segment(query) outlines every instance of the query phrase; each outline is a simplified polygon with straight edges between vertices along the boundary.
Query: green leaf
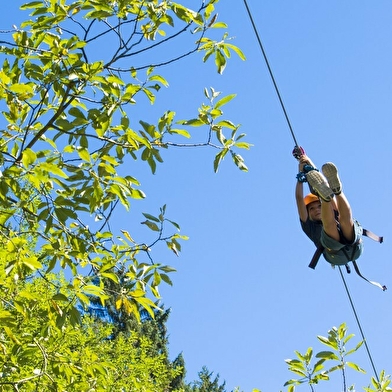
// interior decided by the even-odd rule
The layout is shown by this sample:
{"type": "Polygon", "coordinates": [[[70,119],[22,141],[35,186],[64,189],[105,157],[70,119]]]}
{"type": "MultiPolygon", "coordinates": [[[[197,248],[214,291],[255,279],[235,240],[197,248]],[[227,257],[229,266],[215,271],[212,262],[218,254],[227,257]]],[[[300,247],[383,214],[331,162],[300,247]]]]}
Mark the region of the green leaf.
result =
{"type": "Polygon", "coordinates": [[[217,102],[215,103],[214,108],[217,109],[226,104],[236,97],[236,94],[233,94],[226,96],[221,99],[217,102]]]}
{"type": "Polygon", "coordinates": [[[110,187],[110,192],[118,196],[119,199],[125,208],[129,209],[130,204],[129,203],[126,193],[124,192],[124,188],[116,184],[112,184],[110,187]]]}
{"type": "Polygon", "coordinates": [[[131,188],[130,190],[130,194],[133,199],[144,199],[146,196],[144,192],[138,189],[131,188]]]}
{"type": "Polygon", "coordinates": [[[151,171],[154,175],[156,171],[156,161],[154,160],[152,155],[151,154],[147,160],[148,163],[151,169],[151,171]]]}
{"type": "Polygon", "coordinates": [[[43,268],[42,267],[42,265],[37,258],[38,257],[32,256],[28,258],[23,260],[23,264],[29,268],[33,271],[37,269],[43,268]]]}
{"type": "Polygon", "coordinates": [[[45,171],[46,172],[53,174],[60,177],[66,178],[68,177],[66,173],[62,170],[55,164],[47,162],[42,162],[36,167],[38,168],[45,171]]]}
{"type": "Polygon", "coordinates": [[[114,274],[116,273],[111,273],[103,272],[99,274],[102,275],[100,276],[107,278],[116,283],[119,284],[120,282],[118,275],[114,274]]]}
{"type": "Polygon", "coordinates": [[[252,145],[248,143],[244,142],[237,142],[233,145],[235,145],[235,147],[249,150],[252,145]]]}
{"type": "Polygon", "coordinates": [[[290,367],[289,370],[294,373],[302,377],[306,377],[307,375],[308,374],[304,371],[302,371],[294,367],[295,368],[290,367]]]}
{"type": "Polygon", "coordinates": [[[105,295],[103,289],[100,287],[93,285],[86,285],[83,287],[83,291],[85,294],[92,295],[99,297],[103,296],[105,295]]]}
{"type": "Polygon", "coordinates": [[[325,359],[322,359],[320,360],[315,364],[313,369],[312,374],[320,372],[323,368],[324,370],[324,365],[323,365],[325,361],[325,359]]]}
{"type": "Polygon", "coordinates": [[[34,90],[31,84],[14,84],[9,87],[10,91],[16,94],[20,100],[26,100],[34,95],[34,90]]]}
{"type": "Polygon", "coordinates": [[[286,381],[284,385],[285,386],[294,385],[298,385],[304,382],[295,379],[291,379],[287,381],[286,381]]]}
{"type": "Polygon", "coordinates": [[[139,122],[142,126],[145,131],[152,137],[159,137],[159,132],[158,134],[155,130],[155,126],[147,123],[141,120],[139,122]]]}
{"type": "Polygon", "coordinates": [[[187,138],[190,138],[191,137],[190,133],[185,130],[179,129],[170,129],[169,133],[172,134],[177,134],[183,136],[187,138]]]}
{"type": "Polygon", "coordinates": [[[21,7],[19,8],[23,10],[31,8],[34,9],[43,4],[42,3],[41,1],[31,1],[33,2],[26,3],[20,6],[21,7]]]}
{"type": "Polygon", "coordinates": [[[140,223],[146,225],[148,227],[153,231],[159,232],[160,230],[158,226],[154,223],[148,220],[145,221],[140,223]]]}
{"type": "Polygon", "coordinates": [[[225,45],[232,50],[239,56],[241,60],[245,61],[246,60],[246,56],[244,54],[241,50],[241,49],[234,45],[227,43],[225,45]]]}
{"type": "Polygon", "coordinates": [[[357,351],[364,343],[364,341],[360,341],[356,346],[356,347],[348,351],[347,350],[346,356],[351,354],[357,351]]]}
{"type": "Polygon", "coordinates": [[[226,23],[222,22],[215,22],[217,23],[213,23],[211,26],[211,28],[226,28],[228,27],[226,23]]]}
{"type": "Polygon", "coordinates": [[[214,163],[214,172],[217,172],[220,164],[223,159],[229,150],[228,149],[224,149],[215,156],[214,163]]]}
{"type": "Polygon", "coordinates": [[[69,301],[68,297],[61,293],[58,293],[56,294],[51,298],[55,301],[60,301],[67,302],[69,301]]]}
{"type": "Polygon", "coordinates": [[[178,124],[192,126],[196,127],[206,125],[206,122],[202,121],[199,119],[192,119],[188,120],[181,120],[177,122],[178,124]]]}
{"type": "Polygon", "coordinates": [[[76,309],[73,305],[69,311],[70,320],[70,324],[74,326],[77,325],[81,323],[81,315],[77,308],[76,309]]]}
{"type": "Polygon", "coordinates": [[[324,344],[334,349],[334,350],[338,350],[338,346],[336,341],[332,341],[325,337],[321,336],[317,336],[318,340],[324,344]]]}
{"type": "Polygon", "coordinates": [[[149,78],[150,81],[157,81],[159,82],[166,87],[170,86],[169,85],[166,79],[159,75],[154,75],[149,78]]]}
{"type": "Polygon", "coordinates": [[[328,360],[339,360],[339,358],[334,352],[330,351],[322,351],[316,354],[317,359],[318,358],[322,358],[328,360]]]}
{"type": "MultiPolygon", "coordinates": [[[[295,367],[299,369],[301,369],[305,371],[305,366],[303,362],[303,360],[293,359],[286,359],[285,362],[291,367],[295,367]]],[[[298,352],[297,355],[298,357],[298,352]]]]}
{"type": "Polygon", "coordinates": [[[168,220],[167,221],[171,223],[179,232],[180,230],[180,226],[175,222],[171,220],[166,219],[168,220]]]}
{"type": "Polygon", "coordinates": [[[158,309],[159,309],[159,307],[155,305],[153,301],[148,298],[144,297],[137,297],[139,298],[135,298],[135,301],[143,307],[149,314],[152,319],[156,318],[154,313],[153,308],[158,309]]]}
{"type": "Polygon", "coordinates": [[[28,168],[31,165],[37,160],[37,156],[35,152],[29,148],[28,148],[24,150],[22,156],[22,162],[24,166],[24,167],[28,168]]]}
{"type": "Polygon", "coordinates": [[[69,110],[69,114],[74,117],[79,118],[80,118],[87,121],[87,120],[84,114],[79,108],[74,107],[69,110]]]}
{"type": "Polygon", "coordinates": [[[150,214],[146,213],[142,213],[145,217],[146,218],[149,220],[154,221],[158,223],[161,221],[161,220],[154,216],[150,214]]]}
{"type": "Polygon", "coordinates": [[[6,310],[1,310],[0,308],[0,322],[2,326],[14,327],[17,325],[16,322],[15,315],[12,313],[6,310]]]}
{"type": "Polygon", "coordinates": [[[355,336],[354,334],[351,334],[345,337],[344,336],[344,333],[342,338],[340,339],[342,339],[344,344],[345,344],[355,336]],[[343,338],[344,337],[344,340],[343,338]]]}
{"type": "Polygon", "coordinates": [[[106,76],[106,81],[107,81],[113,84],[124,85],[126,85],[125,84],[124,80],[117,76],[112,74],[107,77],[106,76]]]}
{"type": "Polygon", "coordinates": [[[5,326],[3,326],[3,328],[6,334],[11,340],[12,341],[16,344],[20,346],[22,345],[22,343],[14,333],[12,328],[5,326]]]}
{"type": "Polygon", "coordinates": [[[15,214],[16,210],[17,209],[8,209],[6,210],[0,211],[0,225],[5,225],[5,224],[8,220],[9,219],[15,214]]]}
{"type": "Polygon", "coordinates": [[[171,286],[173,285],[172,281],[171,280],[167,274],[160,274],[160,276],[163,281],[171,286]]]}
{"type": "Polygon", "coordinates": [[[226,68],[226,59],[225,57],[220,50],[216,50],[215,53],[215,63],[217,67],[218,73],[221,74],[223,73],[225,68],[226,68]]]}
{"type": "Polygon", "coordinates": [[[79,157],[83,160],[87,162],[91,162],[91,157],[87,148],[79,147],[78,146],[77,150],[79,157]]]}
{"type": "Polygon", "coordinates": [[[366,371],[360,367],[360,366],[354,363],[350,362],[346,362],[346,365],[355,370],[362,373],[366,373],[366,371]]]}
{"type": "Polygon", "coordinates": [[[127,239],[129,241],[133,243],[135,243],[135,242],[131,236],[130,236],[129,232],[125,230],[121,230],[121,231],[127,239]]]}

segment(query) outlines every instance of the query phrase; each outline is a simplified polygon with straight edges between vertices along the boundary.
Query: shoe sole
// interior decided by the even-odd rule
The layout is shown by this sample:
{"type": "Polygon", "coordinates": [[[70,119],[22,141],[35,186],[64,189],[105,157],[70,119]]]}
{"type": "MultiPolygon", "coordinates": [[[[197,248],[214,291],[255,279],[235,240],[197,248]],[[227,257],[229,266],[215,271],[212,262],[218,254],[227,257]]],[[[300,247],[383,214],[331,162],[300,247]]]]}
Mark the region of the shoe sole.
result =
{"type": "Polygon", "coordinates": [[[313,170],[307,173],[307,180],[309,184],[316,192],[319,197],[323,200],[327,202],[331,201],[334,196],[334,192],[332,190],[328,185],[328,184],[322,174],[315,170],[313,170]]]}
{"type": "Polygon", "coordinates": [[[329,162],[329,163],[324,164],[322,167],[322,171],[326,178],[328,182],[329,186],[335,194],[340,194],[342,190],[342,188],[340,180],[338,175],[338,171],[335,165],[334,164],[329,162]]]}

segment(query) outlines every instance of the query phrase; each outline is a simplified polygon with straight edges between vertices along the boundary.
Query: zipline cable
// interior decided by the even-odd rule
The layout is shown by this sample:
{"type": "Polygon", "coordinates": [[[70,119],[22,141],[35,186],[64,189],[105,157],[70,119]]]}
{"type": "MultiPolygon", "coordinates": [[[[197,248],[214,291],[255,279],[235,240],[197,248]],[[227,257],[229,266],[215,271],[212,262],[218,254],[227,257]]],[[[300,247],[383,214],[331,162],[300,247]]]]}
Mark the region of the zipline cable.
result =
{"type": "Polygon", "coordinates": [[[255,34],[257,39],[264,58],[266,64],[271,78],[276,92],[282,109],[284,114],[293,139],[296,147],[300,147],[296,139],[293,129],[284,104],[276,82],[265,51],[259,35],[251,13],[246,0],[244,0],[244,3],[255,34]]]}
{"type": "MultiPolygon", "coordinates": [[[[256,37],[267,67],[272,81],[277,95],[282,109],[288,125],[291,135],[294,141],[296,147],[300,147],[299,146],[284,104],[278,87],[270,65],[265,51],[249,7],[246,0],[243,0],[246,9],[251,23],[256,37]]],[[[361,335],[372,367],[374,372],[375,377],[378,382],[380,382],[369,347],[362,328],[358,315],[351,296],[350,292],[343,274],[339,265],[339,271],[345,288],[361,335]]]]}
{"type": "Polygon", "coordinates": [[[357,313],[347,284],[341,269],[341,266],[339,266],[339,271],[346,290],[352,309],[355,317],[362,337],[367,353],[377,381],[380,382],[373,359],[372,358],[369,347],[367,343],[367,339],[366,339],[357,313]]]}

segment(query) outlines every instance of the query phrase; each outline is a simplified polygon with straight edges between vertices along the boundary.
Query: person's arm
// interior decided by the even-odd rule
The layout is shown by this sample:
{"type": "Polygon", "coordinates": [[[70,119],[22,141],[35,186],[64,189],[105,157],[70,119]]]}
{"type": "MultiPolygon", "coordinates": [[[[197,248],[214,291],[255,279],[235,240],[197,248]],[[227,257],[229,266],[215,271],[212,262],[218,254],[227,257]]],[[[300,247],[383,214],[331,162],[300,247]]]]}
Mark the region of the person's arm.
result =
{"type": "MultiPolygon", "coordinates": [[[[306,222],[308,218],[308,213],[304,200],[303,183],[298,181],[297,182],[295,189],[295,195],[298,212],[300,219],[302,222],[306,222]]],[[[315,167],[313,163],[307,155],[302,155],[299,161],[299,172],[302,172],[305,164],[308,164],[314,167],[315,167]]]]}
{"type": "Polygon", "coordinates": [[[303,187],[303,183],[298,181],[297,182],[295,189],[295,195],[298,212],[300,219],[302,222],[306,222],[308,218],[308,214],[306,206],[304,202],[303,187]]]}

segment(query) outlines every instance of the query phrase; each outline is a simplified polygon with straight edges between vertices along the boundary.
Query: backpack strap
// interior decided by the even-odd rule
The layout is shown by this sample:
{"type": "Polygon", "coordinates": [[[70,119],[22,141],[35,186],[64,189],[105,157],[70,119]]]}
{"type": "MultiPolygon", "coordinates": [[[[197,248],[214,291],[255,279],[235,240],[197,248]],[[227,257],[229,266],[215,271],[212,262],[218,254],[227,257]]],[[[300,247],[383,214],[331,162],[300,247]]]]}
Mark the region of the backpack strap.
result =
{"type": "Polygon", "coordinates": [[[383,243],[383,237],[381,237],[375,234],[368,230],[364,229],[363,230],[363,235],[380,243],[383,243]]]}
{"type": "Polygon", "coordinates": [[[371,281],[366,278],[361,274],[357,264],[355,260],[353,261],[352,261],[355,270],[358,275],[366,281],[380,288],[384,291],[388,290],[386,289],[388,288],[384,285],[381,285],[381,284],[377,282],[371,281]]]}
{"type": "Polygon", "coordinates": [[[316,266],[318,262],[320,257],[322,254],[324,250],[324,247],[321,245],[319,245],[316,250],[309,265],[307,266],[313,269],[315,269],[316,266]]]}

